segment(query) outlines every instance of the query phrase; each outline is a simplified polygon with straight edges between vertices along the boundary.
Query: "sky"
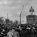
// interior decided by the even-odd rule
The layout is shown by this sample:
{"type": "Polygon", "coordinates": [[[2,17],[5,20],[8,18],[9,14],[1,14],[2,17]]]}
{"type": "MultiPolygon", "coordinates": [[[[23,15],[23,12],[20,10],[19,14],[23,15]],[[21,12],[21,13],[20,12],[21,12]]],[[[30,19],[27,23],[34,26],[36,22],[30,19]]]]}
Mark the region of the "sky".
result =
{"type": "Polygon", "coordinates": [[[26,20],[26,16],[30,14],[29,11],[30,7],[32,6],[35,11],[34,12],[35,15],[37,15],[37,0],[0,0],[0,17],[2,17],[7,18],[7,14],[8,12],[8,17],[9,19],[14,21],[15,20],[21,21],[20,20],[20,16],[19,18],[20,14],[20,12],[21,14],[21,18],[22,23],[26,23],[27,21],[26,20]],[[24,4],[24,9],[23,7],[24,4]],[[22,14],[21,12],[21,10],[22,12],[22,14]],[[23,9],[24,10],[22,10],[22,9],[23,9]]]}

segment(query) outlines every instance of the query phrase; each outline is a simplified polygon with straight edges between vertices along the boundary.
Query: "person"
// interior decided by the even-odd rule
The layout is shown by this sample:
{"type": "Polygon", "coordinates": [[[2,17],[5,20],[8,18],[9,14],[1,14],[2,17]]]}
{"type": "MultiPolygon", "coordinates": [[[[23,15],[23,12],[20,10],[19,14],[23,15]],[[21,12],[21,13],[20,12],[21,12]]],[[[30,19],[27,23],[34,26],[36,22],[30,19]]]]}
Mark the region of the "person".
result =
{"type": "Polygon", "coordinates": [[[13,37],[13,34],[14,30],[10,30],[7,34],[7,37],[13,37]]]}
{"type": "Polygon", "coordinates": [[[19,35],[17,31],[14,30],[16,29],[14,29],[10,30],[7,34],[7,37],[20,37],[17,35],[19,35]]]}

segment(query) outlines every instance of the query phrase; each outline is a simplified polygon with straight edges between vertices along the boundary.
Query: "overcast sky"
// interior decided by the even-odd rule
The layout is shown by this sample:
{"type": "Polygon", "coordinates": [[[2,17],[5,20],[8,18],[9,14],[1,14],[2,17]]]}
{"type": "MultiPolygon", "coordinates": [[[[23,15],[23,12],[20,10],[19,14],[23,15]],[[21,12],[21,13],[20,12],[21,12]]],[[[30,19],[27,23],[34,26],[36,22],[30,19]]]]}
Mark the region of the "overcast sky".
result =
{"type": "Polygon", "coordinates": [[[6,18],[7,18],[7,11],[8,13],[8,18],[12,20],[18,20],[19,22],[20,17],[19,19],[19,15],[21,12],[22,10],[22,23],[26,23],[26,17],[29,13],[30,15],[29,10],[32,5],[33,9],[34,7],[35,13],[33,13],[37,15],[37,0],[0,0],[0,18],[2,16],[6,18]],[[23,6],[23,4],[24,5],[24,9],[23,6]],[[23,11],[22,9],[23,8],[23,11]]]}

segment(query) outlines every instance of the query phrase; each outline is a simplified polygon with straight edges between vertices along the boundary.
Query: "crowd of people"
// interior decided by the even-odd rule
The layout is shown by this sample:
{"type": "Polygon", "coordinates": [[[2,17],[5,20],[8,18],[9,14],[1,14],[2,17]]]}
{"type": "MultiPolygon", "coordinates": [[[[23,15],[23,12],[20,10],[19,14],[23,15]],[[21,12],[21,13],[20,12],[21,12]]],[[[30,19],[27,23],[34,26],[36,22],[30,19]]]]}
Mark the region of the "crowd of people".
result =
{"type": "Polygon", "coordinates": [[[30,23],[22,24],[18,24],[18,21],[17,21],[13,23],[10,22],[10,24],[8,19],[7,18],[6,23],[2,23],[2,18],[0,21],[0,37],[37,37],[37,24],[28,24],[30,23]]]}
{"type": "Polygon", "coordinates": [[[9,28],[4,26],[4,24],[0,24],[0,37],[37,37],[37,26],[35,26],[32,24],[23,24],[25,25],[22,24],[15,27],[9,28]]]}

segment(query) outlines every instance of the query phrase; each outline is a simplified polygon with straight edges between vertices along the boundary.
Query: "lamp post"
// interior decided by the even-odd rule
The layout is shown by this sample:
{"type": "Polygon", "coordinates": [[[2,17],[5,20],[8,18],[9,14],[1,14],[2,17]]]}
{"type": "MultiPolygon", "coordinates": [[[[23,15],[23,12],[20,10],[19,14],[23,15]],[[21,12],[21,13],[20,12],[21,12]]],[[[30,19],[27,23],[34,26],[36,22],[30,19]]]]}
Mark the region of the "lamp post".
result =
{"type": "Polygon", "coordinates": [[[21,17],[22,11],[20,14],[20,25],[21,23],[21,17]]]}

